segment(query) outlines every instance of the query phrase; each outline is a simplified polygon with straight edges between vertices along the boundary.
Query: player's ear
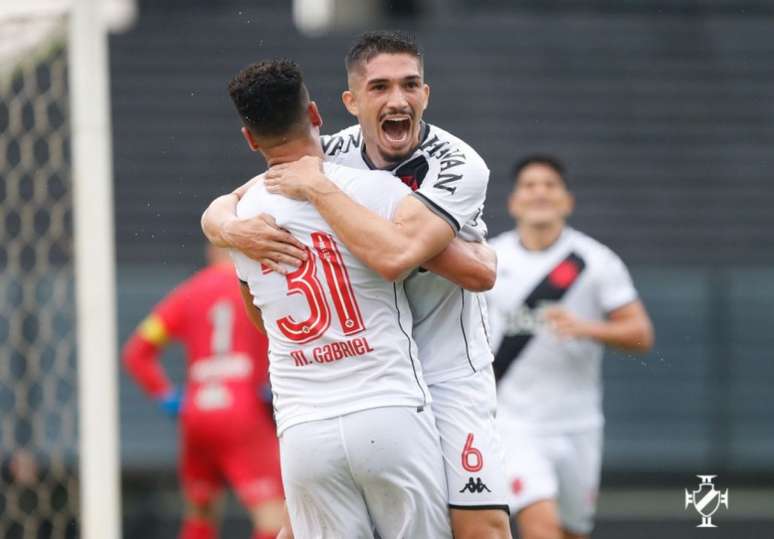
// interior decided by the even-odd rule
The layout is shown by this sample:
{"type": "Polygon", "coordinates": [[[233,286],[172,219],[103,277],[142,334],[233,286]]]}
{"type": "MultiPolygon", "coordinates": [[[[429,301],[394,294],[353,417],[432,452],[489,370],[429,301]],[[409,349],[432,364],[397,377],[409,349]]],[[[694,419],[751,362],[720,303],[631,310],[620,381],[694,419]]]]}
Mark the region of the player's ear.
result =
{"type": "Polygon", "coordinates": [[[426,110],[429,104],[430,89],[429,85],[425,83],[423,86],[424,99],[424,103],[423,110],[426,110]]]}
{"type": "Polygon", "coordinates": [[[349,90],[345,90],[342,94],[342,101],[344,105],[348,112],[354,116],[358,116],[359,111],[354,94],[349,90]]]}
{"type": "Polygon", "coordinates": [[[258,151],[260,148],[252,133],[246,127],[242,127],[241,132],[245,140],[252,151],[258,151]]]}
{"type": "Polygon", "coordinates": [[[322,118],[315,101],[310,101],[307,108],[307,111],[310,121],[313,126],[319,128],[323,126],[323,122],[322,118]]]}

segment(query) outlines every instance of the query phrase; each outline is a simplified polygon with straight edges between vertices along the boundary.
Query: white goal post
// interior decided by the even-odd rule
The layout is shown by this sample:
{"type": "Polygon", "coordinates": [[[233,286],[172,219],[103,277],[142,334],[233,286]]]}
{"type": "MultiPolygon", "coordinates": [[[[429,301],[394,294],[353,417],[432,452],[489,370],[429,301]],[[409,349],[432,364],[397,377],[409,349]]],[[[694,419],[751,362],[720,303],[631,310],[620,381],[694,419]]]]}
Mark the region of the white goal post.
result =
{"type": "Polygon", "coordinates": [[[107,26],[101,13],[99,0],[75,0],[70,14],[68,48],[72,141],[73,205],[77,320],[79,427],[79,467],[82,538],[87,539],[120,539],[120,479],[118,411],[116,303],[112,155],[108,69],[107,26]]]}

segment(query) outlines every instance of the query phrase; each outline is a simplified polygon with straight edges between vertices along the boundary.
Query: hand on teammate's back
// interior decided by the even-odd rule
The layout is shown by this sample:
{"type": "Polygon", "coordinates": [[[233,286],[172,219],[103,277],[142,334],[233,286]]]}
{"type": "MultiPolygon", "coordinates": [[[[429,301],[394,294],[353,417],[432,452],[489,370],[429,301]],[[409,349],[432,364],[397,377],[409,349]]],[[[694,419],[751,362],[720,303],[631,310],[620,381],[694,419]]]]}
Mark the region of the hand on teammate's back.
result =
{"type": "Polygon", "coordinates": [[[266,172],[264,181],[267,191],[298,200],[309,200],[311,191],[318,189],[328,181],[323,174],[322,160],[317,157],[305,156],[296,161],[273,166],[266,172]]]}
{"type": "Polygon", "coordinates": [[[288,273],[288,267],[297,268],[306,258],[305,246],[285,230],[279,227],[273,217],[267,214],[260,214],[254,217],[246,219],[237,219],[229,222],[224,232],[227,237],[228,244],[251,258],[267,266],[272,270],[282,274],[288,273]]]}

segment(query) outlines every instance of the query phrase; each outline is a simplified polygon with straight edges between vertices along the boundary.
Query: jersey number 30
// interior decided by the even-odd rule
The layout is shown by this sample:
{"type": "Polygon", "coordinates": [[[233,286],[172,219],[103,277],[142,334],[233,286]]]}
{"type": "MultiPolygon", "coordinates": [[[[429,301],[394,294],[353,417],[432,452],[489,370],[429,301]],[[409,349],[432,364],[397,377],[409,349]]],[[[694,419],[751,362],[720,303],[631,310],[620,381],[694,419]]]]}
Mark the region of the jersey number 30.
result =
{"type": "Polygon", "coordinates": [[[292,341],[299,343],[305,343],[316,339],[323,335],[330,325],[331,317],[331,310],[317,272],[317,260],[320,261],[330,293],[333,304],[344,335],[348,336],[356,334],[366,329],[352,287],[351,282],[340,251],[332,236],[322,232],[313,232],[311,236],[315,253],[308,249],[306,261],[297,269],[286,276],[289,295],[302,294],[309,305],[309,316],[305,321],[297,322],[289,315],[277,320],[277,324],[281,332],[292,341]]]}

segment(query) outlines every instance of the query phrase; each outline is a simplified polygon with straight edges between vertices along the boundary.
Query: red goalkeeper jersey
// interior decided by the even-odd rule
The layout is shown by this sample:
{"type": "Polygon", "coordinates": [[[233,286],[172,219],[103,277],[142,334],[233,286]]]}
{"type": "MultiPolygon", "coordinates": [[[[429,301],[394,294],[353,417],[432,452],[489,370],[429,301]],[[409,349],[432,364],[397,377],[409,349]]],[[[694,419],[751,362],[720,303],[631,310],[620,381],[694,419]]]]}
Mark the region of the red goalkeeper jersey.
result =
{"type": "Polygon", "coordinates": [[[180,341],[185,347],[187,359],[187,374],[181,418],[187,436],[216,438],[225,442],[242,437],[257,427],[266,425],[272,420],[261,396],[266,391],[268,379],[267,340],[250,322],[243,306],[238,279],[231,264],[219,264],[205,268],[181,284],[158,304],[153,311],[141,324],[125,348],[124,361],[130,372],[147,393],[160,398],[172,388],[158,361],[158,351],[170,340],[180,341]]]}

